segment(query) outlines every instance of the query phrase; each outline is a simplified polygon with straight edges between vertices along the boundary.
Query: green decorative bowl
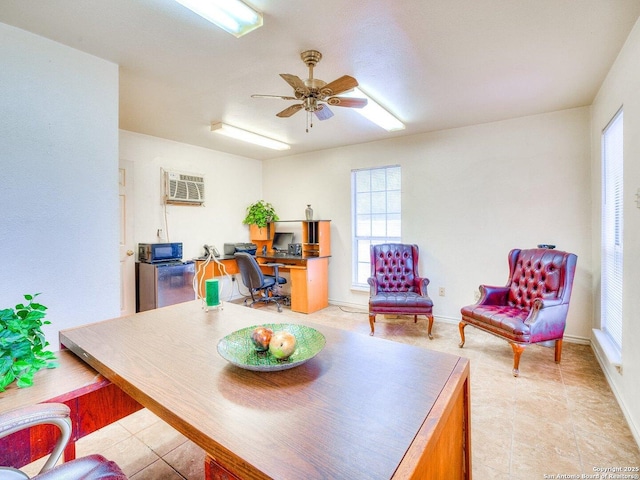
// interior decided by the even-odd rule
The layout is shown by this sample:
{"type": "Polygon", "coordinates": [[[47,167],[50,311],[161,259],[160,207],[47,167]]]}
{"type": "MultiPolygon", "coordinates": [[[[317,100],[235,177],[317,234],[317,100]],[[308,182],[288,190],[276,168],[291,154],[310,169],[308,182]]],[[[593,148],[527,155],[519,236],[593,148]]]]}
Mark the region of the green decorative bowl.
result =
{"type": "Polygon", "coordinates": [[[257,371],[276,371],[289,369],[303,364],[318,354],[323,348],[325,344],[325,337],[318,331],[308,326],[296,324],[266,324],[262,325],[256,325],[238,330],[226,336],[219,341],[217,347],[218,352],[224,359],[240,368],[257,371]],[[274,333],[283,330],[290,331],[296,338],[297,344],[296,349],[291,356],[283,360],[276,359],[271,353],[257,351],[251,339],[252,331],[259,326],[263,326],[272,329],[274,333]]]}

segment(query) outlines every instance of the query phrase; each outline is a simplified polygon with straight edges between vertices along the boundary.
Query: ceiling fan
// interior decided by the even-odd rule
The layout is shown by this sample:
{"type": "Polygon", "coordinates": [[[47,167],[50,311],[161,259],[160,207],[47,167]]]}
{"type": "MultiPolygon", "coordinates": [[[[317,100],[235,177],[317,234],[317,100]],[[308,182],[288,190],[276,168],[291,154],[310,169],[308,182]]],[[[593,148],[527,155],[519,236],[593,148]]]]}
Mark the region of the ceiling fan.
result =
{"type": "Polygon", "coordinates": [[[301,59],[309,67],[309,79],[303,80],[296,75],[286,74],[279,74],[294,90],[294,96],[268,95],[253,94],[251,98],[277,98],[287,100],[295,100],[303,102],[288,107],[275,115],[282,118],[289,117],[303,109],[307,112],[307,130],[312,125],[312,113],[320,120],[325,120],[334,116],[327,105],[354,108],[361,108],[367,105],[367,99],[336,96],[342,93],[349,91],[358,86],[357,80],[349,75],[345,75],[329,83],[313,77],[313,68],[322,59],[322,54],[316,50],[308,50],[301,53],[301,59]]]}

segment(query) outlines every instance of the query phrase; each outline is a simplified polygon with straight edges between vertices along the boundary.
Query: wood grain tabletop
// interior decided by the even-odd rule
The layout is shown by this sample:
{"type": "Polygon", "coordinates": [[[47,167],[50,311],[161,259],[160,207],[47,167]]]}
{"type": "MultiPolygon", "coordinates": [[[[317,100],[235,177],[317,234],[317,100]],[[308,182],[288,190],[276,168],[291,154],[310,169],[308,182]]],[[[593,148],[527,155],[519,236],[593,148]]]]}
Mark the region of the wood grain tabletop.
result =
{"type": "Polygon", "coordinates": [[[300,479],[372,479],[391,478],[457,364],[459,357],[330,327],[296,321],[278,314],[226,303],[223,309],[205,312],[198,300],[62,331],[60,342],[103,375],[205,450],[216,461],[247,478],[300,479]],[[317,356],[296,368],[274,372],[259,372],[242,369],[229,363],[218,354],[216,346],[223,337],[239,329],[267,323],[303,323],[320,331],[326,337],[326,346],[317,356]]]}

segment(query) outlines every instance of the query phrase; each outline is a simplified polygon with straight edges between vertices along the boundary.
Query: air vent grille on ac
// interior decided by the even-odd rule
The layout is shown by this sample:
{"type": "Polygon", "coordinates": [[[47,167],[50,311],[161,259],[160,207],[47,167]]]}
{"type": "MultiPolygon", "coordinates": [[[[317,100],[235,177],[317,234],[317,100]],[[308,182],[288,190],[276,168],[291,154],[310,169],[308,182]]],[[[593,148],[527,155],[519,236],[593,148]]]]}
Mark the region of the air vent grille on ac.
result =
{"type": "Polygon", "coordinates": [[[199,205],[203,203],[205,199],[204,180],[204,176],[175,172],[166,172],[166,199],[167,203],[178,203],[195,204],[199,205]]]}

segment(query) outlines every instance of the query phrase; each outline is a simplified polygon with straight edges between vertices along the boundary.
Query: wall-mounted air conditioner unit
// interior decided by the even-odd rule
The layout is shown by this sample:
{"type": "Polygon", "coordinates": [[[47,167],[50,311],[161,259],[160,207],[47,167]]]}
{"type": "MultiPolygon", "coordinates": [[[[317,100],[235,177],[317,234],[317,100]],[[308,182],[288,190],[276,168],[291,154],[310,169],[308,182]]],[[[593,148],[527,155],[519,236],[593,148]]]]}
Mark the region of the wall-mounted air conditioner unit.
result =
{"type": "Polygon", "coordinates": [[[198,205],[203,204],[205,199],[204,180],[204,176],[184,173],[167,171],[165,172],[166,178],[166,203],[174,203],[198,205]]]}

